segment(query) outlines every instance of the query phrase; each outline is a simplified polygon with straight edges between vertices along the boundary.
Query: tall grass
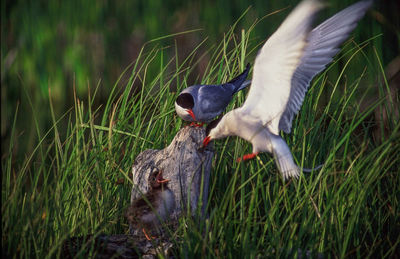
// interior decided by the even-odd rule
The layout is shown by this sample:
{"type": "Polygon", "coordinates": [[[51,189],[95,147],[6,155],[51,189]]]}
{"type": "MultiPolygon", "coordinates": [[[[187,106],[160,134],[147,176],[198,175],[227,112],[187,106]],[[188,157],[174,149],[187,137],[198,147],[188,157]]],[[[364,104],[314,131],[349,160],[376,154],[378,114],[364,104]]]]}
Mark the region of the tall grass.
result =
{"type": "MultiPolygon", "coordinates": [[[[218,42],[225,31],[246,11],[246,15],[239,20],[237,28],[249,28],[256,19],[263,19],[252,31],[252,39],[260,42],[272,33],[300,0],[282,0],[276,1],[254,0],[250,2],[225,0],[200,2],[196,1],[155,0],[143,1],[83,1],[78,0],[60,1],[54,0],[46,4],[33,0],[3,1],[1,11],[1,61],[2,100],[1,105],[1,133],[4,146],[8,147],[15,105],[18,100],[20,113],[15,128],[16,134],[22,134],[20,143],[14,148],[15,156],[19,159],[23,159],[25,153],[31,153],[46,130],[51,127],[52,116],[49,107],[48,87],[51,88],[54,113],[58,118],[73,105],[72,87],[75,83],[76,95],[87,102],[88,89],[87,82],[94,86],[101,79],[94,103],[97,106],[106,102],[112,86],[127,65],[138,56],[141,45],[150,40],[165,35],[201,28],[201,32],[187,34],[159,41],[160,46],[176,46],[180,58],[186,57],[193,47],[201,43],[206,36],[210,42],[218,42]]],[[[353,34],[357,42],[373,35],[384,34],[374,40],[374,45],[386,66],[400,51],[397,0],[387,1],[375,1],[373,11],[368,14],[369,18],[361,20],[353,34]]],[[[328,0],[328,6],[321,17],[326,18],[339,10],[352,4],[356,0],[328,0]]],[[[211,62],[205,52],[207,48],[202,46],[197,52],[198,57],[205,55],[201,65],[195,67],[195,73],[190,73],[189,82],[193,82],[197,75],[203,76],[204,64],[211,62]]],[[[158,73],[162,55],[157,55],[147,68],[147,73],[155,77],[158,73]]],[[[122,77],[117,89],[122,89],[126,84],[126,77],[122,77]]],[[[354,67],[354,73],[346,74],[350,78],[363,72],[354,67]]],[[[163,58],[169,59],[174,52],[167,49],[163,58]]],[[[340,72],[340,67],[332,70],[336,73],[340,72]]],[[[62,121],[59,127],[66,128],[62,121]]],[[[2,147],[2,154],[8,149],[2,147]]]]}
{"type": "MultiPolygon", "coordinates": [[[[382,99],[388,92],[386,84],[376,84],[367,79],[383,74],[379,67],[380,57],[365,55],[364,44],[357,44],[350,40],[333,64],[313,81],[300,112],[294,122],[292,134],[284,135],[298,164],[308,168],[324,162],[320,171],[304,174],[297,180],[283,182],[270,155],[263,154],[253,161],[237,164],[234,159],[250,150],[250,144],[236,137],[215,142],[216,154],[214,158],[206,220],[184,215],[173,237],[175,244],[173,252],[178,258],[207,257],[291,257],[302,253],[323,254],[329,257],[393,257],[398,252],[400,240],[399,205],[399,172],[400,158],[399,123],[388,113],[390,133],[378,141],[374,140],[372,126],[379,129],[383,127],[372,115],[376,107],[382,105],[391,106],[382,99]],[[360,93],[369,87],[378,87],[382,95],[366,108],[360,108],[360,93]],[[354,67],[363,66],[363,72],[350,82],[346,76],[354,67]],[[329,71],[337,69],[342,64],[339,76],[331,77],[329,71]],[[353,62],[357,58],[365,62],[353,62]]],[[[107,101],[102,107],[94,107],[93,102],[99,87],[88,86],[89,95],[87,104],[75,96],[74,106],[61,117],[54,116],[54,103],[49,102],[53,120],[52,126],[39,140],[39,145],[19,164],[12,163],[12,154],[19,137],[12,132],[12,139],[6,159],[2,160],[2,253],[15,258],[46,258],[60,256],[62,244],[68,237],[100,233],[111,234],[128,232],[128,226],[123,214],[129,200],[132,181],[129,175],[134,159],[140,152],[150,148],[162,149],[168,145],[183,123],[175,114],[174,103],[177,93],[194,82],[188,82],[187,77],[199,60],[194,59],[198,46],[180,64],[178,54],[170,60],[165,60],[164,49],[149,44],[142,48],[138,58],[124,71],[131,76],[124,90],[118,92],[117,81],[107,101]],[[147,67],[159,65],[159,74],[154,77],[147,74],[147,67]],[[60,121],[68,122],[65,130],[59,129],[60,121]],[[139,81],[140,88],[133,87],[139,81]]],[[[221,42],[209,48],[211,58],[204,77],[198,80],[204,83],[218,83],[226,81],[241,72],[247,62],[252,62],[261,43],[250,38],[254,25],[239,35],[234,34],[234,26],[225,35],[221,42]]],[[[239,93],[228,109],[236,107],[245,101],[245,93],[239,93]]],[[[17,107],[14,118],[14,125],[21,115],[17,107]]]]}

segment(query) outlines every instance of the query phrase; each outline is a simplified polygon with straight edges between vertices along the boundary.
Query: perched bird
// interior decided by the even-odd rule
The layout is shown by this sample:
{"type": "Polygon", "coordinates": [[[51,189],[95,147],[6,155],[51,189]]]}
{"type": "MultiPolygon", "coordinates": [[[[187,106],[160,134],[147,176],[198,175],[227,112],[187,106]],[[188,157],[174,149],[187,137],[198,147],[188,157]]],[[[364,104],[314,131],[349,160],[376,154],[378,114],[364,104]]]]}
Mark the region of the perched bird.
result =
{"type": "Polygon", "coordinates": [[[245,81],[251,65],[247,64],[245,71],[235,78],[228,82],[220,85],[194,85],[187,88],[182,91],[177,98],[175,104],[175,108],[178,115],[184,120],[194,122],[200,122],[201,127],[205,123],[206,123],[212,120],[223,112],[231,100],[234,94],[248,86],[251,81],[245,81]]]}
{"type": "Polygon", "coordinates": [[[162,221],[166,220],[175,208],[175,201],[173,192],[167,187],[168,180],[162,178],[162,171],[154,171],[149,175],[148,182],[150,186],[149,192],[131,203],[126,213],[126,217],[131,226],[135,228],[141,228],[145,236],[148,240],[152,240],[146,230],[156,228],[162,221]]]}
{"type": "Polygon", "coordinates": [[[305,94],[313,77],[324,69],[332,60],[334,55],[338,53],[340,44],[345,40],[356,26],[358,21],[372,4],[370,0],[358,2],[341,11],[315,28],[311,29],[314,18],[323,5],[315,0],[303,0],[292,12],[273,35],[268,39],[259,52],[255,60],[252,83],[244,104],[240,107],[229,112],[222,117],[208,124],[206,131],[207,136],[202,143],[204,148],[211,140],[236,135],[252,143],[253,149],[251,154],[245,155],[238,161],[252,159],[260,153],[266,151],[273,154],[278,167],[284,179],[291,177],[297,178],[300,173],[300,169],[295,163],[288,145],[279,135],[280,130],[290,134],[293,118],[298,112],[303,102],[305,94]]]}

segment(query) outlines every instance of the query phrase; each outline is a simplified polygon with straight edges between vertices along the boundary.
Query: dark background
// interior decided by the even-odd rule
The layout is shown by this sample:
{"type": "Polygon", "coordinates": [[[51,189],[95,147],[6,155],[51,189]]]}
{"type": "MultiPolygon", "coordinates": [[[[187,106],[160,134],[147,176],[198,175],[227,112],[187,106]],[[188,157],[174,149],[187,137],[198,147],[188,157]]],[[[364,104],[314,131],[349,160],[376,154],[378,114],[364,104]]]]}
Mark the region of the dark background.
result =
{"type": "MultiPolygon", "coordinates": [[[[18,106],[18,114],[15,130],[15,156],[23,158],[33,150],[38,140],[38,135],[43,135],[52,125],[51,115],[49,107],[49,88],[57,119],[73,105],[73,91],[74,85],[79,99],[87,101],[88,85],[93,90],[99,83],[99,91],[96,96],[97,105],[105,102],[111,89],[125,68],[136,59],[141,48],[147,41],[170,34],[197,29],[201,30],[149,43],[165,49],[164,55],[156,58],[168,60],[175,55],[175,45],[178,52],[178,60],[183,59],[205,39],[206,43],[200,47],[197,56],[202,58],[189,77],[187,83],[192,84],[200,80],[210,57],[208,53],[213,44],[220,42],[224,34],[239,17],[247,11],[236,27],[236,32],[240,37],[240,29],[246,29],[257,20],[263,19],[256,26],[251,37],[255,42],[262,42],[275,30],[292,9],[299,1],[278,0],[233,1],[229,0],[215,1],[179,1],[175,0],[119,1],[83,1],[79,0],[59,1],[1,1],[1,122],[2,158],[8,149],[14,117],[18,106]],[[264,19],[262,17],[278,10],[282,10],[264,19]]],[[[355,41],[360,42],[377,36],[366,49],[366,55],[379,56],[384,67],[392,61],[399,53],[399,16],[400,5],[398,0],[376,0],[373,8],[360,23],[354,34],[355,41]]],[[[323,20],[356,1],[327,1],[329,7],[324,10],[319,19],[323,20]]],[[[119,90],[125,87],[126,77],[118,83],[119,90]]],[[[148,71],[157,75],[159,68],[150,67],[148,71]]],[[[359,71],[354,71],[355,76],[359,76],[365,64],[361,64],[359,71]]],[[[379,72],[379,62],[373,61],[373,65],[379,72]]]]}

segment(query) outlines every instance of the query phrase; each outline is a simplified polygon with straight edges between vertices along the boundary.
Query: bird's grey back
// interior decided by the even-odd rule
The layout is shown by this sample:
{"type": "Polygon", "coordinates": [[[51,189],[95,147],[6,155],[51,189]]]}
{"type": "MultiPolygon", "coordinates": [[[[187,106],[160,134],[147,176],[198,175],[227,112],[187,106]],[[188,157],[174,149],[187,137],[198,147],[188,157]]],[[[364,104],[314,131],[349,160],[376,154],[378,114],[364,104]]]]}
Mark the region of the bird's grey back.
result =
{"type": "Polygon", "coordinates": [[[197,120],[207,122],[213,120],[217,116],[222,113],[230,102],[233,96],[236,92],[242,90],[250,84],[246,80],[250,69],[250,65],[248,64],[243,72],[239,75],[233,79],[228,82],[221,85],[203,85],[198,88],[198,95],[196,96],[198,105],[198,108],[194,107],[195,113],[202,116],[197,120]]]}

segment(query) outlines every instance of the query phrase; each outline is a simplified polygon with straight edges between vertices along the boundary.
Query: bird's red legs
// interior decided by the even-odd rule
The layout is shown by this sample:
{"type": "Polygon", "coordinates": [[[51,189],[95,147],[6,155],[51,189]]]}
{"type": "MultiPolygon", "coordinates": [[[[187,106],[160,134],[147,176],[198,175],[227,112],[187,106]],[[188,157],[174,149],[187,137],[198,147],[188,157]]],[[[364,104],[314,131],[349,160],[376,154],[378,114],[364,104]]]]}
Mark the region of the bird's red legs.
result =
{"type": "Polygon", "coordinates": [[[257,153],[246,154],[242,157],[237,158],[237,162],[246,161],[254,158],[258,155],[258,151],[257,153]]]}
{"type": "Polygon", "coordinates": [[[156,238],[152,236],[150,236],[148,235],[145,229],[146,228],[142,228],[142,230],[147,240],[151,241],[151,240],[156,238]]]}
{"type": "Polygon", "coordinates": [[[159,171],[158,175],[157,176],[156,181],[159,183],[164,183],[169,182],[169,179],[164,179],[162,175],[162,171],[159,171]]]}

